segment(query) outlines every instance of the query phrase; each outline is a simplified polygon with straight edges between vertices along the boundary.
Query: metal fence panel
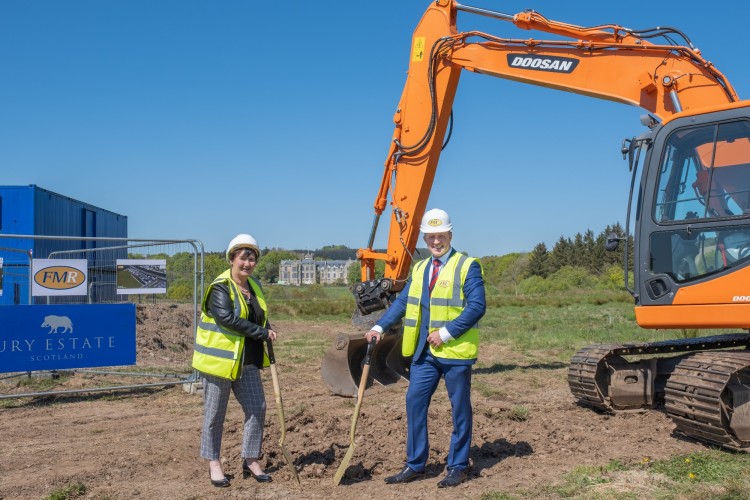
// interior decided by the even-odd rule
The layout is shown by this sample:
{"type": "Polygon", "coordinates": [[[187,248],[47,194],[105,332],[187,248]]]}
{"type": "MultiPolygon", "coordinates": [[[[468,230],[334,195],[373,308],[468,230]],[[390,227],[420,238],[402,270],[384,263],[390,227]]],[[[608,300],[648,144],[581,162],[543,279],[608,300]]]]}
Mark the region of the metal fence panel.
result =
{"type": "MultiPolygon", "coordinates": [[[[150,240],[126,238],[13,235],[0,235],[0,257],[3,263],[1,285],[0,306],[41,305],[102,304],[137,303],[139,317],[156,314],[149,307],[164,306],[178,308],[184,314],[175,320],[181,336],[184,331],[185,341],[179,340],[178,350],[192,350],[195,332],[204,286],[204,252],[202,243],[197,240],[150,240]],[[88,277],[85,295],[32,296],[32,259],[85,259],[88,277]],[[124,259],[135,259],[139,261],[166,260],[166,293],[122,293],[118,294],[117,264],[124,259]]],[[[0,399],[13,397],[40,396],[81,392],[95,392],[189,383],[194,381],[194,373],[189,363],[183,359],[174,367],[175,363],[154,361],[153,346],[165,345],[159,333],[149,332],[149,338],[144,338],[143,323],[136,322],[136,368],[110,367],[86,368],[62,371],[52,370],[48,373],[41,371],[0,374],[0,399]],[[39,390],[39,384],[27,383],[33,390],[25,391],[17,381],[21,379],[44,378],[56,379],[60,377],[77,376],[83,382],[76,381],[77,388],[61,390],[39,390]],[[144,376],[158,381],[138,382],[144,376]]],[[[6,331],[0,334],[0,341],[12,333],[6,331]]]]}

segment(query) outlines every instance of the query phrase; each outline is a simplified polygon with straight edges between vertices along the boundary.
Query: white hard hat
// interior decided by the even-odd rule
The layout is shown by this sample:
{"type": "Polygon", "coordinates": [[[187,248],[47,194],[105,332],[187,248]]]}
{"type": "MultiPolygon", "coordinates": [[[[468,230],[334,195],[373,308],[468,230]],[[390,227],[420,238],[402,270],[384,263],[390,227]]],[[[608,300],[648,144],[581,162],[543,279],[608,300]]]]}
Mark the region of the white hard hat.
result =
{"type": "Polygon", "coordinates": [[[452,224],[450,218],[447,213],[443,210],[435,208],[428,211],[423,216],[419,230],[426,234],[429,233],[437,233],[448,232],[452,230],[452,224]]]}
{"type": "Polygon", "coordinates": [[[239,248],[248,248],[253,250],[258,258],[260,257],[261,253],[260,249],[255,239],[251,235],[247,234],[239,234],[234,238],[230,241],[226,253],[226,258],[228,262],[230,259],[230,254],[235,250],[239,248]]]}

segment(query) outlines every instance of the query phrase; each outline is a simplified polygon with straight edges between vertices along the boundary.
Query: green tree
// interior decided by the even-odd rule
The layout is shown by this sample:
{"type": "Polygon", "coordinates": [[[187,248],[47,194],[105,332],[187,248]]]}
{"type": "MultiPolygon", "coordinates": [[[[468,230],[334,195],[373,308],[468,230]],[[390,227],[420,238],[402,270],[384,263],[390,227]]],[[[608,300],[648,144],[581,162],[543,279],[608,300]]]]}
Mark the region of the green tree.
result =
{"type": "Polygon", "coordinates": [[[565,238],[564,236],[560,236],[553,248],[549,260],[550,266],[549,270],[554,273],[554,272],[571,263],[574,259],[574,252],[575,254],[574,246],[570,238],[565,238]]]}
{"type": "Polygon", "coordinates": [[[572,251],[570,255],[570,260],[568,264],[577,267],[585,267],[587,255],[586,254],[586,250],[584,242],[584,236],[577,232],[573,239],[572,244],[572,251]]]}
{"type": "Polygon", "coordinates": [[[549,260],[550,256],[546,246],[543,242],[536,245],[529,256],[528,263],[526,269],[526,277],[537,276],[545,279],[550,273],[550,265],[549,260]]]}
{"type": "Polygon", "coordinates": [[[522,254],[516,253],[512,253],[501,256],[493,256],[483,257],[480,259],[482,266],[484,279],[487,284],[498,285],[500,284],[507,269],[512,266],[519,258],[522,254]]]}
{"type": "Polygon", "coordinates": [[[515,254],[518,256],[511,261],[504,271],[501,277],[501,283],[507,283],[512,285],[515,295],[518,295],[519,291],[519,286],[526,274],[528,267],[531,254],[525,253],[523,254],[515,254]]]}
{"type": "Polygon", "coordinates": [[[601,273],[604,268],[604,256],[605,250],[603,245],[597,244],[597,238],[591,229],[588,229],[584,235],[584,250],[586,254],[586,259],[583,264],[589,271],[589,272],[598,274],[601,273]]]}
{"type": "Polygon", "coordinates": [[[279,273],[279,265],[282,260],[295,260],[299,258],[298,255],[292,252],[283,250],[271,250],[262,255],[260,260],[258,263],[254,272],[254,276],[265,283],[275,283],[278,281],[279,273]]]}
{"type": "Polygon", "coordinates": [[[596,282],[596,278],[590,274],[587,270],[581,267],[569,266],[564,266],[549,276],[546,280],[550,290],[561,291],[578,288],[593,288],[596,282]]]}
{"type": "Polygon", "coordinates": [[[529,294],[538,294],[547,293],[549,290],[549,286],[547,280],[537,275],[533,275],[523,280],[519,285],[518,288],[522,293],[529,294]]]}
{"type": "MultiPolygon", "coordinates": [[[[634,249],[634,239],[632,235],[628,235],[626,242],[621,241],[618,247],[615,251],[608,252],[603,250],[602,254],[603,258],[602,271],[612,265],[622,266],[625,248],[628,248],[629,261],[628,268],[632,270],[632,261],[634,249]]],[[[597,244],[603,249],[606,241],[607,234],[614,233],[621,237],[625,237],[625,232],[619,222],[611,226],[607,226],[603,232],[597,237],[597,244]]]]}
{"type": "Polygon", "coordinates": [[[204,254],[204,281],[206,285],[211,282],[229,267],[229,264],[226,260],[225,252],[212,252],[204,254]]]}
{"type": "Polygon", "coordinates": [[[167,285],[167,297],[172,299],[185,300],[192,298],[194,286],[194,276],[196,269],[200,264],[196,260],[195,255],[191,252],[179,252],[171,256],[164,254],[147,256],[148,259],[166,259],[167,285]]]}
{"type": "Polygon", "coordinates": [[[181,300],[188,300],[193,299],[193,291],[194,285],[193,280],[189,281],[182,279],[168,286],[167,295],[168,299],[181,300]]]}
{"type": "MultiPolygon", "coordinates": [[[[347,277],[347,284],[352,285],[361,282],[361,266],[359,260],[355,260],[348,268],[347,277]]],[[[382,261],[375,261],[375,279],[384,277],[385,263],[382,261]]]]}
{"type": "Polygon", "coordinates": [[[356,254],[357,250],[341,245],[332,245],[328,246],[324,246],[314,252],[316,259],[325,260],[345,260],[356,259],[356,254]]]}

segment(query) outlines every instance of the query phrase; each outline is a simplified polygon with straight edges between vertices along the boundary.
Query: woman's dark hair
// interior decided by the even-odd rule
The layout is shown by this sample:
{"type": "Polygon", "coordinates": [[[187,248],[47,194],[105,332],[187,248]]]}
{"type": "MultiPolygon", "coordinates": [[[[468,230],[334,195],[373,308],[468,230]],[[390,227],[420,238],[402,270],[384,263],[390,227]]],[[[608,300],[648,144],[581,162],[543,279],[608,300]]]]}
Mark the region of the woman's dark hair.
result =
{"type": "Polygon", "coordinates": [[[253,249],[245,247],[241,247],[234,250],[230,253],[230,261],[233,261],[237,255],[241,255],[242,258],[247,258],[248,255],[252,253],[258,261],[258,256],[257,252],[253,249]]]}

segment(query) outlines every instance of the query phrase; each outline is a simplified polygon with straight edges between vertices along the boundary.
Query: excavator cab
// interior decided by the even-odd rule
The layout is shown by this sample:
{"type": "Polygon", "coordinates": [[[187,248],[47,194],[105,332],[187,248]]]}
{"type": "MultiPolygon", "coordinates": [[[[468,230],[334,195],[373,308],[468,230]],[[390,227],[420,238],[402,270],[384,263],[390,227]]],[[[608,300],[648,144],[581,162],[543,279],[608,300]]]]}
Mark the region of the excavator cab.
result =
{"type": "MultiPolygon", "coordinates": [[[[648,264],[636,267],[638,309],[649,319],[640,325],[654,328],[693,328],[695,320],[686,313],[691,309],[705,309],[707,304],[721,304],[736,296],[745,296],[744,285],[735,272],[750,261],[750,118],[747,106],[689,117],[678,118],[655,128],[641,183],[640,204],[636,224],[637,244],[635,262],[648,264]],[[648,306],[661,306],[656,310],[648,306]]],[[[732,324],[715,326],[746,327],[748,322],[740,308],[734,308],[737,313],[732,324]]]]}

